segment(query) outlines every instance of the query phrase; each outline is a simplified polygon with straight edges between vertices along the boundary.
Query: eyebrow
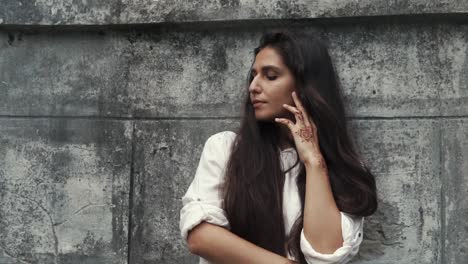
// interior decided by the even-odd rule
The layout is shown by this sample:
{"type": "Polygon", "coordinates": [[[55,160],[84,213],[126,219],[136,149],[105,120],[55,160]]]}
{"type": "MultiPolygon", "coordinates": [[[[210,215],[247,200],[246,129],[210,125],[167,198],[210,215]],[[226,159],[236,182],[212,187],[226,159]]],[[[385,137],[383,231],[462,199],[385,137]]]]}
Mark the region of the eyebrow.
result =
{"type": "MultiPolygon", "coordinates": [[[[262,71],[274,70],[274,71],[281,72],[280,68],[272,65],[266,65],[262,67],[261,70],[262,71]]],[[[256,71],[252,66],[251,71],[252,72],[256,72],[256,71]]]]}

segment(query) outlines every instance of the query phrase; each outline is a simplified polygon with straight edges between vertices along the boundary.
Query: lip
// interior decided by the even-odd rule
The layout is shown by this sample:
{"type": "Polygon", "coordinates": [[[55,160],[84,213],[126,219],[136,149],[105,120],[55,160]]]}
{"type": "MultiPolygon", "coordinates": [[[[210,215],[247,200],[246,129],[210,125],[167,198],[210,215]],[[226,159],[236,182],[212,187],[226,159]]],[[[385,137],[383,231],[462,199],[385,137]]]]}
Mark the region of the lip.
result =
{"type": "Polygon", "coordinates": [[[262,106],[264,103],[265,105],[265,102],[257,101],[253,103],[254,108],[256,108],[262,106]]]}
{"type": "Polygon", "coordinates": [[[254,104],[258,102],[265,103],[265,101],[256,99],[252,99],[254,100],[251,100],[252,104],[254,104]]]}

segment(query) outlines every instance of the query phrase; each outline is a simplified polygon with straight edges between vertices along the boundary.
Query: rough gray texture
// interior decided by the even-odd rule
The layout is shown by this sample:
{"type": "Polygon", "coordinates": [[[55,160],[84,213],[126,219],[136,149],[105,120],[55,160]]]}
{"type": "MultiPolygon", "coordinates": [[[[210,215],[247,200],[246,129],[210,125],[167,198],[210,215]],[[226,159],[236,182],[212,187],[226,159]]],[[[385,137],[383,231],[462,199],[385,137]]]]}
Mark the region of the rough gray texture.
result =
{"type": "Polygon", "coordinates": [[[439,176],[440,166],[440,123],[436,120],[354,120],[351,124],[362,154],[376,176],[379,201],[379,208],[375,214],[366,218],[363,243],[354,263],[441,263],[441,233],[440,196],[442,181],[439,176]]]}
{"type": "Polygon", "coordinates": [[[127,255],[128,211],[132,129],[130,122],[75,120],[60,119],[56,120],[38,119],[0,119],[0,263],[126,263],[127,255]]]}
{"type": "Polygon", "coordinates": [[[446,262],[451,264],[464,263],[468,258],[468,224],[466,220],[468,215],[468,122],[466,118],[464,119],[452,119],[444,121],[442,132],[442,177],[445,177],[444,207],[446,215],[445,220],[445,234],[444,238],[446,262]]]}
{"type": "Polygon", "coordinates": [[[468,13],[468,1],[401,1],[272,1],[267,5],[254,0],[236,1],[206,1],[198,6],[186,1],[64,1],[50,0],[20,1],[4,0],[0,7],[0,128],[0,263],[133,263],[197,263],[197,257],[191,255],[180,237],[178,223],[182,197],[193,177],[205,140],[215,132],[236,129],[245,90],[246,74],[253,60],[252,53],[262,31],[280,25],[316,32],[328,42],[342,84],[350,124],[361,151],[377,178],[379,193],[379,208],[376,214],[366,219],[364,241],[354,263],[430,263],[447,264],[464,263],[468,258],[468,227],[465,220],[468,214],[468,122],[468,22],[407,16],[404,22],[381,15],[445,13],[450,16],[468,13]],[[187,21],[204,22],[124,27],[29,27],[24,25],[65,25],[140,24],[187,21]],[[338,18],[290,21],[283,18],[338,18]],[[346,20],[345,16],[365,19],[346,20]],[[221,22],[236,20],[242,23],[221,22]]]}
{"type": "Polygon", "coordinates": [[[238,20],[251,19],[285,19],[351,17],[408,14],[453,13],[468,13],[468,3],[463,0],[439,1],[409,0],[398,1],[376,0],[367,0],[363,1],[347,0],[338,1],[332,0],[314,0],[310,1],[302,0],[277,0],[269,1],[247,0],[222,0],[186,1],[178,0],[174,1],[168,0],[159,1],[143,0],[123,0],[121,9],[120,22],[131,23],[166,22],[199,21],[238,20]]]}
{"type": "MultiPolygon", "coordinates": [[[[0,94],[0,115],[11,115],[174,117],[201,117],[238,116],[245,89],[247,72],[253,60],[252,51],[257,44],[261,31],[241,29],[214,29],[210,32],[191,30],[167,31],[163,29],[147,29],[133,32],[107,31],[91,33],[80,32],[26,33],[19,31],[0,31],[0,94]]],[[[297,29],[316,31],[328,40],[344,89],[345,100],[351,116],[413,116],[464,115],[468,114],[468,26],[464,24],[447,23],[443,24],[391,24],[387,23],[319,26],[303,22],[297,29]]]]}
{"type": "Polygon", "coordinates": [[[352,116],[428,116],[451,115],[466,115],[468,108],[468,88],[466,77],[468,58],[465,54],[468,50],[467,33],[468,29],[467,25],[450,24],[424,25],[420,24],[408,25],[404,24],[396,25],[381,24],[373,25],[353,25],[330,27],[328,35],[338,71],[344,87],[345,98],[352,116]]]}
{"type": "Polygon", "coordinates": [[[439,91],[440,91],[441,107],[441,114],[449,116],[466,115],[468,111],[468,26],[466,25],[458,30],[449,32],[445,37],[441,38],[441,46],[445,46],[445,49],[441,49],[439,53],[441,64],[438,74],[446,77],[441,79],[439,91]],[[444,45],[448,43],[452,43],[446,46],[444,45]]]}
{"type": "Polygon", "coordinates": [[[402,0],[398,1],[376,0],[366,0],[362,1],[350,0],[337,1],[333,0],[277,0],[269,1],[247,0],[210,0],[194,1],[172,0],[98,0],[77,1],[73,0],[3,0],[0,9],[0,24],[39,25],[59,25],[120,24],[174,22],[205,21],[258,19],[288,19],[334,17],[351,17],[414,14],[451,13],[468,13],[468,3],[464,0],[402,0]]]}
{"type": "Polygon", "coordinates": [[[0,95],[0,114],[4,115],[49,116],[124,116],[129,114],[129,105],[126,85],[128,73],[129,59],[127,48],[129,44],[124,38],[107,34],[103,32],[71,32],[62,34],[58,33],[34,33],[2,31],[0,35],[0,95]]]}
{"type": "Polygon", "coordinates": [[[120,12],[121,1],[109,0],[86,0],[82,1],[70,0],[2,0],[2,4],[0,7],[0,24],[49,25],[91,24],[112,24],[118,19],[120,12]]]}

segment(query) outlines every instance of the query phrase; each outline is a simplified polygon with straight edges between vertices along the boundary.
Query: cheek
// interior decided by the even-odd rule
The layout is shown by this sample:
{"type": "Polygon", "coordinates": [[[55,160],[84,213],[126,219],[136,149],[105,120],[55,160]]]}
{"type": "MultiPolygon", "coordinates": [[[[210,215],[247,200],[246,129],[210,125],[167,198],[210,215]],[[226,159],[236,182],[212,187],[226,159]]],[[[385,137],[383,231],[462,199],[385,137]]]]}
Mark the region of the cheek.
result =
{"type": "Polygon", "coordinates": [[[292,94],[293,90],[289,87],[284,84],[280,84],[276,87],[274,95],[274,101],[281,105],[283,104],[287,104],[291,105],[293,103],[292,94]]]}
{"type": "Polygon", "coordinates": [[[290,79],[286,78],[278,84],[278,94],[282,94],[281,95],[282,98],[283,96],[285,103],[294,101],[292,99],[292,92],[294,92],[294,84],[290,79]]]}
{"type": "Polygon", "coordinates": [[[294,101],[292,97],[292,91],[287,91],[289,92],[285,93],[284,98],[285,103],[291,105],[295,106],[294,105],[294,101]]]}
{"type": "Polygon", "coordinates": [[[292,91],[290,92],[286,92],[283,96],[281,105],[282,104],[287,104],[291,106],[295,106],[294,101],[292,98],[292,91]]]}
{"type": "Polygon", "coordinates": [[[290,112],[284,107],[282,106],[284,102],[280,102],[271,107],[270,110],[272,113],[274,115],[278,117],[283,117],[283,118],[287,117],[290,112]]]}

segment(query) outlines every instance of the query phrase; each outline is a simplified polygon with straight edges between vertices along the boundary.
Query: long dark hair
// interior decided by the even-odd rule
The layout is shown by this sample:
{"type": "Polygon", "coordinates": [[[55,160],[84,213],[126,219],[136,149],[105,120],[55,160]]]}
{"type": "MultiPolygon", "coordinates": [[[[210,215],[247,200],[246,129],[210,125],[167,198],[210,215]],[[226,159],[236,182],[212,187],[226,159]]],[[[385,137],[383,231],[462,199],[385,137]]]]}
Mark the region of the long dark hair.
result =
{"type": "MultiPolygon", "coordinates": [[[[358,153],[347,126],[340,84],[325,43],[310,33],[295,33],[291,31],[274,31],[265,33],[261,38],[259,46],[254,49],[254,55],[267,46],[272,48],[280,54],[284,63],[294,75],[298,95],[304,107],[317,126],[321,152],[328,166],[328,173],[335,201],[340,211],[359,216],[369,216],[377,210],[377,198],[375,178],[358,153]]],[[[303,216],[306,174],[304,165],[297,159],[294,166],[300,166],[297,182],[301,203],[301,215],[294,224],[288,237],[285,235],[282,202],[282,195],[285,173],[290,170],[282,171],[280,165],[279,141],[282,136],[276,124],[256,120],[254,111],[248,90],[245,96],[241,123],[232,147],[226,170],[226,179],[223,191],[224,199],[223,205],[230,223],[232,232],[253,243],[275,253],[285,256],[287,251],[301,263],[306,263],[300,248],[300,234],[303,224],[303,216]]],[[[247,85],[253,80],[249,70],[247,85]]]]}

